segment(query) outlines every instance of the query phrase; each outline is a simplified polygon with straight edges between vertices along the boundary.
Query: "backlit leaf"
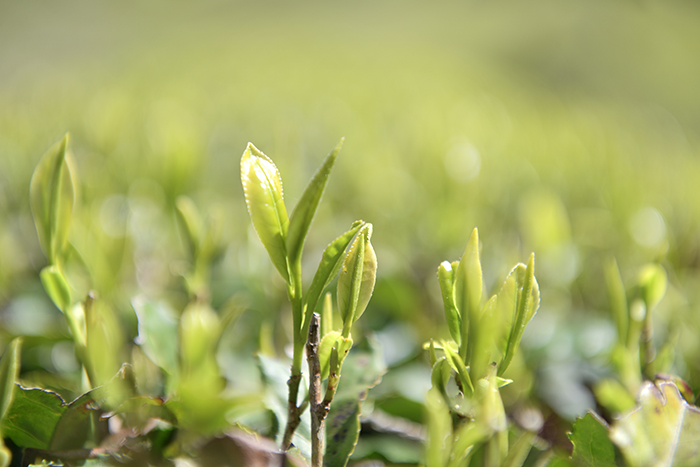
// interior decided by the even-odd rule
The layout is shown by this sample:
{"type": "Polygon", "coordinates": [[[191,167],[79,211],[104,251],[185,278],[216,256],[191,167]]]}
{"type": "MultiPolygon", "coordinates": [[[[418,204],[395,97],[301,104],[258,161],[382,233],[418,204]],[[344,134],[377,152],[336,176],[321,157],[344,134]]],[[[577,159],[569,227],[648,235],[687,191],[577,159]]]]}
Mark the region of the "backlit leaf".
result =
{"type": "Polygon", "coordinates": [[[569,436],[573,446],[572,462],[578,467],[613,467],[616,465],[614,447],[608,436],[608,429],[604,421],[600,420],[596,415],[588,412],[584,417],[577,419],[573,426],[573,431],[569,436]]]}
{"type": "Polygon", "coordinates": [[[329,176],[343,143],[344,139],[342,139],[326,158],[314,175],[305,189],[301,197],[295,207],[290,218],[287,240],[287,250],[290,264],[295,264],[300,260],[306,236],[310,227],[327,184],[329,176]]]}
{"type": "Polygon", "coordinates": [[[68,141],[68,134],[61,141],[53,145],[42,157],[35,169],[30,184],[30,204],[41,247],[51,264],[56,264],[58,255],[66,243],[74,199],[74,189],[69,166],[66,157],[66,152],[68,141]]]}
{"type": "Polygon", "coordinates": [[[19,375],[20,363],[20,354],[22,341],[21,338],[15,338],[7,346],[0,362],[0,421],[5,417],[12,403],[15,390],[15,383],[19,375]]]}
{"type": "Polygon", "coordinates": [[[286,241],[289,224],[286,208],[284,203],[282,181],[278,170],[272,160],[256,148],[253,144],[249,143],[244,152],[241,161],[241,178],[247,206],[254,227],[262,243],[266,249],[274,265],[286,281],[290,281],[287,259],[286,241]]]}

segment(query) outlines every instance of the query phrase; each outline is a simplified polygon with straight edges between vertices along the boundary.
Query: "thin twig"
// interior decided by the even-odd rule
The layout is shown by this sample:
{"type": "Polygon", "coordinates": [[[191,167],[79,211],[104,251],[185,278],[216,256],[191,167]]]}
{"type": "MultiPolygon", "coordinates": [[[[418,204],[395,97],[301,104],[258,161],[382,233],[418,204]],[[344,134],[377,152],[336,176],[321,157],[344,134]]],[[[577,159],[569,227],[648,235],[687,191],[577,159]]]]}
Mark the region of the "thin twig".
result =
{"type": "Polygon", "coordinates": [[[309,368],[310,379],[309,394],[311,425],[312,457],[311,462],[311,467],[321,467],[323,463],[323,458],[326,412],[322,410],[321,401],[321,374],[318,350],[320,343],[319,329],[320,325],[320,314],[314,313],[311,319],[307,344],[307,356],[309,368]]]}

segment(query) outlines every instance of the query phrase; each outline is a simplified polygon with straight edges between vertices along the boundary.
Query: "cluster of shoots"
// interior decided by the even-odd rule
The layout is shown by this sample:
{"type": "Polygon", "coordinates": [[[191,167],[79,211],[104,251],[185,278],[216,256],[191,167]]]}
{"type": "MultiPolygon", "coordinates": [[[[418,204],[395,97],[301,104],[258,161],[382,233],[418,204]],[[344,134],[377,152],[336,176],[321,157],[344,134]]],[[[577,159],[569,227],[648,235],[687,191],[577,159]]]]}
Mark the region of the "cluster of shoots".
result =
{"type": "Polygon", "coordinates": [[[500,466],[505,465],[520,466],[530,449],[536,430],[526,431],[511,449],[508,437],[508,423],[499,389],[512,381],[502,378],[518,349],[524,330],[535,314],[540,302],[539,287],[534,274],[534,253],[526,264],[518,264],[512,269],[499,291],[487,300],[482,299],[483,281],[479,252],[478,230],[474,228],[461,261],[445,262],[439,266],[438,275],[451,340],[431,341],[427,344],[432,366],[432,388],[428,395],[429,436],[426,459],[427,467],[440,467],[470,465],[500,466]]]}
{"type": "Polygon", "coordinates": [[[302,253],[308,231],[315,215],[342,144],[342,140],[328,156],[308,184],[289,217],[285,206],[281,176],[273,161],[253,145],[249,143],[241,159],[241,178],[248,210],[254,227],[274,266],[286,283],[287,294],[292,310],[293,336],[293,356],[289,380],[288,415],[287,423],[281,438],[281,447],[285,450],[292,446],[294,433],[307,406],[310,407],[312,427],[312,466],[322,465],[324,428],[323,423],[338,385],[343,362],[352,346],[351,328],[364,311],[373,292],[376,276],[376,256],[371,243],[372,225],[362,221],[355,221],[347,231],[331,242],[324,251],[318,267],[309,286],[304,288],[302,282],[302,253]],[[315,313],[324,292],[337,275],[337,306],[343,323],[342,330],[332,330],[332,305],[329,297],[324,300],[322,318],[315,313]],[[309,360],[310,384],[308,395],[299,400],[302,377],[302,363],[305,346],[309,360]],[[322,380],[326,380],[325,396],[320,391],[322,380]]]}

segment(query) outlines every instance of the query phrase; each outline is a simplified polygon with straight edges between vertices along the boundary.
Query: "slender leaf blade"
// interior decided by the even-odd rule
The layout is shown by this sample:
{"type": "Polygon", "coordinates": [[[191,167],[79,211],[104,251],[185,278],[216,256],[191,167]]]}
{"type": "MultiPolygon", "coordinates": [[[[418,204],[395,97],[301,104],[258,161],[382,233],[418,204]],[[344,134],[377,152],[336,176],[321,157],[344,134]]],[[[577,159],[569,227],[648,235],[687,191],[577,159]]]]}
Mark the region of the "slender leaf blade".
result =
{"type": "Polygon", "coordinates": [[[326,158],[314,175],[305,189],[301,197],[295,207],[290,218],[287,239],[287,250],[290,264],[294,264],[300,261],[306,237],[326,187],[328,180],[330,174],[345,139],[341,139],[337,145],[326,158]]]}
{"type": "Polygon", "coordinates": [[[65,313],[68,309],[72,301],[70,289],[64,277],[57,266],[46,266],[40,273],[40,278],[43,286],[49,297],[59,310],[65,313]]]}
{"type": "Polygon", "coordinates": [[[308,319],[315,309],[322,293],[331,282],[339,270],[342,264],[343,256],[348,246],[359,230],[365,223],[359,220],[354,222],[349,230],[337,238],[327,246],[322,255],[322,257],[311,284],[305,296],[305,301],[306,313],[304,323],[304,327],[309,323],[308,319]]]}
{"type": "Polygon", "coordinates": [[[277,168],[271,159],[256,148],[253,144],[249,143],[245,150],[241,159],[241,179],[247,206],[254,227],[263,245],[266,249],[274,265],[285,280],[289,283],[288,257],[286,244],[289,222],[283,196],[283,190],[281,177],[277,168]]]}
{"type": "Polygon", "coordinates": [[[456,304],[461,316],[461,331],[460,354],[464,360],[467,356],[467,336],[469,336],[469,325],[470,321],[476,318],[480,310],[480,306],[483,283],[482,271],[479,256],[479,242],[478,231],[475,227],[470,237],[465,250],[455,274],[455,296],[456,304]]]}
{"type": "Polygon", "coordinates": [[[74,189],[66,154],[69,136],[66,134],[63,139],[52,146],[41,158],[32,176],[30,184],[30,204],[41,248],[51,264],[56,264],[58,255],[65,245],[74,201],[74,189]]]}
{"type": "Polygon", "coordinates": [[[22,338],[14,338],[6,348],[4,353],[0,362],[0,423],[6,415],[13,401],[15,389],[15,383],[19,375],[20,363],[20,357],[22,338]]]}
{"type": "Polygon", "coordinates": [[[453,270],[450,262],[445,261],[440,264],[438,271],[438,279],[441,290],[445,313],[449,331],[451,336],[459,346],[461,342],[461,327],[460,322],[461,318],[455,302],[454,284],[455,276],[455,271],[453,270]]]}

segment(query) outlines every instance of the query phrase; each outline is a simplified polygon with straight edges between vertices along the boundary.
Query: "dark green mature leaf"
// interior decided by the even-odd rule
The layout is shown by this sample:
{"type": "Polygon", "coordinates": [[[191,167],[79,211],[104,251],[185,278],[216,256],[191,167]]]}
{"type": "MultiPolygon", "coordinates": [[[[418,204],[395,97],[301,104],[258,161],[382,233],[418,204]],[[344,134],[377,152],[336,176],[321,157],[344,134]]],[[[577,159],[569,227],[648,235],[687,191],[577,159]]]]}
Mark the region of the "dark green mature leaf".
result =
{"type": "Polygon", "coordinates": [[[291,215],[287,239],[287,250],[290,264],[294,264],[300,261],[305,240],[310,227],[327,184],[329,176],[344,141],[344,137],[326,158],[314,175],[305,189],[301,197],[295,207],[291,215]]]}
{"type": "Polygon", "coordinates": [[[289,223],[283,197],[282,181],[278,169],[270,158],[256,148],[252,143],[248,143],[241,159],[241,178],[247,206],[254,227],[263,245],[266,249],[274,265],[288,284],[289,283],[288,256],[286,245],[289,223]]]}
{"type": "Polygon", "coordinates": [[[689,404],[684,399],[675,383],[658,379],[655,383],[645,382],[640,392],[639,406],[633,411],[613,424],[610,430],[610,438],[618,447],[629,465],[635,467],[644,467],[672,465],[676,467],[687,467],[700,465],[700,408],[689,404]]]}
{"type": "Polygon", "coordinates": [[[323,291],[331,282],[340,269],[345,251],[357,233],[364,224],[362,220],[358,220],[353,223],[350,229],[328,245],[322,254],[322,258],[309,288],[305,296],[306,306],[306,315],[304,321],[304,329],[308,328],[309,319],[316,307],[323,291]]]}
{"type": "Polygon", "coordinates": [[[96,409],[91,393],[84,394],[70,404],[66,404],[59,395],[51,391],[34,388],[25,388],[18,385],[13,403],[2,424],[3,435],[10,438],[18,447],[25,448],[59,450],[74,449],[82,447],[88,437],[91,427],[90,415],[96,409]]]}
{"type": "Polygon", "coordinates": [[[40,273],[40,279],[45,290],[58,309],[65,313],[71,303],[71,296],[70,289],[65,279],[59,270],[57,266],[46,266],[40,273]]]}
{"type": "Polygon", "coordinates": [[[138,318],[138,329],[139,333],[137,341],[146,354],[153,362],[171,375],[176,375],[178,371],[178,322],[173,311],[163,302],[154,303],[147,301],[144,297],[140,296],[131,301],[138,318]]]}
{"type": "Polygon", "coordinates": [[[68,134],[61,141],[53,145],[42,157],[34,171],[30,184],[30,204],[41,247],[51,264],[57,264],[57,255],[65,245],[74,201],[74,189],[69,167],[66,160],[66,152],[68,141],[68,134]]]}
{"type": "Polygon", "coordinates": [[[608,436],[608,429],[604,421],[600,420],[594,413],[588,413],[582,418],[577,419],[573,426],[573,431],[569,436],[573,446],[572,462],[577,467],[615,467],[615,452],[614,447],[608,436]]]}
{"type": "Polygon", "coordinates": [[[14,338],[6,348],[1,360],[0,361],[0,423],[4,418],[12,403],[15,390],[15,383],[19,374],[20,364],[20,355],[22,342],[21,338],[14,338]]]}
{"type": "Polygon", "coordinates": [[[366,398],[368,390],[378,384],[386,370],[378,344],[368,338],[369,349],[350,353],[344,365],[337,393],[333,401],[326,423],[326,451],[324,457],[324,465],[331,467],[342,467],[346,465],[359,437],[361,402],[366,398]]]}
{"type": "Polygon", "coordinates": [[[455,274],[450,262],[445,261],[440,264],[438,271],[438,278],[441,290],[449,332],[454,341],[460,346],[461,340],[460,315],[455,302],[454,284],[455,274]]]}

